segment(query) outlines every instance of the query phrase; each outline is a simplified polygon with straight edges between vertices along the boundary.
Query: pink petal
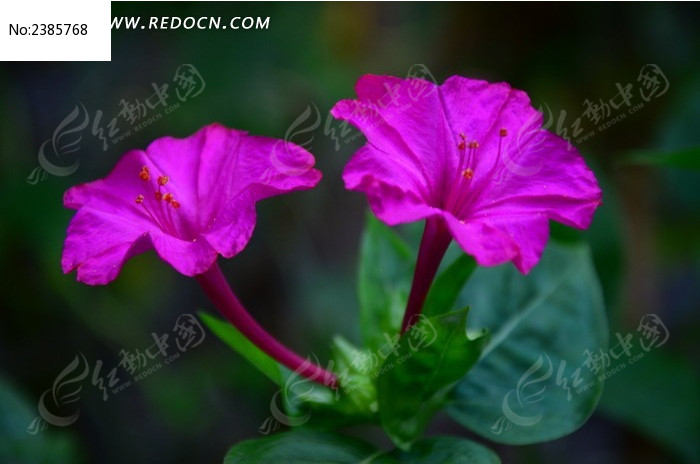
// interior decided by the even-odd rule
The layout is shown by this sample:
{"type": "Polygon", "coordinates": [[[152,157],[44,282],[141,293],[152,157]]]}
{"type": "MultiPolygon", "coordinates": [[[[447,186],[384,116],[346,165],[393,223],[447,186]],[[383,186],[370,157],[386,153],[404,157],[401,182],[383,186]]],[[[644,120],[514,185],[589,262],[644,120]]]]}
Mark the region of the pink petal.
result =
{"type": "MultiPolygon", "coordinates": [[[[494,83],[454,76],[446,81],[440,88],[448,124],[454,133],[463,133],[467,143],[473,141],[480,145],[470,156],[469,149],[465,151],[466,162],[463,167],[473,170],[473,178],[470,183],[472,189],[491,179],[499,161],[499,153],[507,143],[514,139],[514,135],[523,127],[540,129],[541,125],[541,114],[533,108],[526,93],[512,88],[507,83],[494,83]],[[501,129],[505,129],[507,136],[501,137],[501,129]]],[[[457,170],[457,162],[453,170],[457,170]]]]}
{"type": "Polygon", "coordinates": [[[203,232],[203,236],[216,252],[227,258],[232,257],[244,249],[251,237],[255,226],[256,220],[255,202],[253,202],[251,191],[245,191],[232,200],[219,211],[215,220],[212,224],[211,228],[203,232]]]}
{"type": "Polygon", "coordinates": [[[376,173],[366,169],[369,164],[365,162],[351,164],[346,168],[345,175],[357,177],[367,176],[374,177],[382,183],[399,187],[421,197],[425,203],[436,204],[441,194],[443,176],[445,172],[446,160],[453,156],[456,149],[446,124],[436,86],[428,81],[417,79],[406,80],[389,76],[365,75],[356,84],[357,100],[344,100],[337,103],[331,111],[335,117],[349,121],[364,133],[372,150],[365,153],[363,157],[371,157],[386,168],[376,173]],[[412,179],[409,185],[402,185],[401,180],[407,178],[412,179]]]}
{"type": "Polygon", "coordinates": [[[179,272],[188,276],[194,276],[202,273],[209,269],[216,259],[217,253],[203,236],[199,236],[189,241],[182,240],[167,234],[161,233],[153,233],[150,238],[156,251],[160,257],[171,265],[179,272]]]}
{"type": "Polygon", "coordinates": [[[258,136],[248,136],[243,138],[238,149],[237,157],[234,169],[235,175],[233,182],[235,195],[246,189],[250,189],[254,192],[251,198],[255,201],[286,192],[312,188],[321,180],[321,173],[313,167],[315,163],[314,157],[305,149],[295,144],[280,139],[258,136]]]}
{"type": "Polygon", "coordinates": [[[65,192],[63,202],[65,207],[77,210],[86,207],[115,214],[123,214],[128,216],[129,220],[144,221],[145,228],[149,218],[142,209],[138,208],[135,202],[138,195],[146,193],[145,184],[137,177],[141,168],[149,162],[145,152],[141,150],[131,150],[124,155],[110,173],[103,179],[75,186],[65,192]]]}
{"type": "Polygon", "coordinates": [[[505,232],[484,222],[462,222],[447,212],[443,216],[455,240],[465,252],[473,256],[479,265],[486,266],[492,266],[508,262],[518,255],[518,247],[514,240],[505,232]]]}
{"type": "Polygon", "coordinates": [[[434,214],[439,210],[428,205],[420,194],[420,190],[408,169],[397,169],[397,165],[405,160],[378,152],[374,146],[364,145],[353,157],[348,163],[342,175],[347,189],[362,191],[367,194],[370,206],[375,215],[388,224],[392,225],[419,220],[434,214]],[[391,178],[390,182],[384,181],[391,178]]]}
{"type": "Polygon", "coordinates": [[[167,191],[173,192],[181,207],[178,213],[187,217],[195,230],[205,227],[210,223],[215,213],[234,193],[235,165],[240,144],[245,132],[226,128],[218,123],[204,127],[191,136],[185,138],[163,137],[152,142],[146,150],[149,162],[157,171],[157,175],[168,175],[167,191]]]}
{"type": "Polygon", "coordinates": [[[505,216],[511,214],[530,214],[543,213],[549,218],[567,225],[583,229],[589,226],[595,210],[601,203],[602,193],[593,174],[577,151],[561,138],[544,130],[538,130],[536,134],[529,137],[526,143],[515,142],[504,151],[490,179],[486,181],[481,191],[469,209],[469,217],[505,216]]]}
{"type": "Polygon", "coordinates": [[[479,142],[479,147],[469,166],[473,171],[473,178],[469,184],[469,198],[460,215],[461,220],[497,216],[545,213],[549,218],[583,229],[590,224],[594,210],[600,203],[601,193],[594,176],[578,152],[563,139],[542,129],[542,115],[532,107],[528,95],[504,83],[496,84],[454,76],[439,87],[446,105],[449,124],[456,128],[466,128],[467,137],[479,142]],[[500,130],[505,129],[506,136],[501,136],[500,130]]]}
{"type": "Polygon", "coordinates": [[[64,274],[77,269],[77,280],[92,285],[105,284],[115,279],[127,259],[151,248],[150,242],[144,231],[139,226],[119,215],[108,214],[87,208],[83,208],[76,214],[69,225],[66,239],[64,245],[61,264],[64,274]]]}
{"type": "Polygon", "coordinates": [[[541,214],[515,216],[493,217],[488,220],[474,220],[463,223],[448,215],[448,224],[456,240],[465,251],[474,257],[480,265],[487,266],[499,265],[511,260],[519,271],[526,274],[538,263],[549,237],[549,226],[547,218],[541,214]]]}

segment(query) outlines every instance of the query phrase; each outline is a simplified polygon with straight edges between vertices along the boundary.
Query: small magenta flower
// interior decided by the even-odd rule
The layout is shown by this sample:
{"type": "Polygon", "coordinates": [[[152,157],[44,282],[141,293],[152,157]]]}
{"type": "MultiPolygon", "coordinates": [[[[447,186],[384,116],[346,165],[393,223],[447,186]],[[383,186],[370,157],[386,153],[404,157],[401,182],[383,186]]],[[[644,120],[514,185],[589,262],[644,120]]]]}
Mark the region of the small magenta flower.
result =
{"type": "Polygon", "coordinates": [[[223,315],[256,345],[286,366],[320,383],[334,384],[335,376],[291,352],[261,328],[242,306],[226,282],[216,261],[219,254],[228,258],[240,252],[250,240],[256,221],[255,202],[275,195],[315,187],[322,175],[313,168],[315,160],[311,154],[297,145],[277,139],[254,136],[213,123],[187,138],[164,137],[154,141],[144,150],[133,150],[126,153],[106,178],[71,188],[64,195],[64,206],[78,210],[69,225],[63,251],[62,266],[65,274],[77,269],[77,280],[92,285],[105,284],[115,279],[126,261],[132,256],[154,248],[158,255],[182,274],[195,277],[223,315]]]}
{"type": "Polygon", "coordinates": [[[550,219],[578,228],[588,228],[595,210],[601,203],[601,191],[593,174],[577,151],[563,139],[543,129],[541,113],[533,108],[526,93],[512,88],[506,83],[493,83],[454,76],[440,85],[420,79],[404,79],[387,76],[365,75],[356,84],[357,99],[339,101],[330,112],[337,118],[347,120],[363,132],[368,141],[347,164],[343,176],[347,189],[364,192],[375,215],[390,225],[427,219],[404,323],[404,331],[412,316],[420,312],[429,288],[448,245],[453,239],[482,266],[492,266],[511,261],[523,273],[527,273],[539,260],[548,240],[550,219]]]}

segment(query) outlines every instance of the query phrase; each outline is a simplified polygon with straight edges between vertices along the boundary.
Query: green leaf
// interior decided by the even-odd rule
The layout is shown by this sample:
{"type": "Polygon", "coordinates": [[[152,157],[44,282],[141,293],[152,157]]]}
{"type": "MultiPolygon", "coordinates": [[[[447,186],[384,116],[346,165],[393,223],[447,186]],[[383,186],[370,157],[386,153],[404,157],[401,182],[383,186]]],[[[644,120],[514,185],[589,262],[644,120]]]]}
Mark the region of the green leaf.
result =
{"type": "Polygon", "coordinates": [[[401,448],[405,448],[422,433],[432,416],[444,403],[447,392],[459,381],[478,359],[485,340],[483,333],[475,339],[468,338],[466,332],[466,323],[467,309],[460,311],[441,315],[430,318],[424,317],[413,327],[399,339],[395,350],[387,356],[381,368],[377,383],[380,419],[383,426],[394,442],[401,448]]]}
{"type": "Polygon", "coordinates": [[[264,374],[271,380],[279,386],[283,386],[288,375],[288,370],[261,350],[244,336],[228,322],[200,311],[199,316],[207,327],[219,338],[230,347],[236,351],[264,374]]]}
{"type": "Polygon", "coordinates": [[[476,263],[472,256],[462,253],[451,265],[438,275],[430,290],[423,308],[423,314],[427,316],[431,316],[451,311],[453,308],[457,299],[465,284],[476,268],[476,263]]]}
{"type": "Polygon", "coordinates": [[[387,452],[383,452],[360,440],[334,433],[297,428],[292,430],[257,439],[244,441],[231,447],[224,460],[224,464],[314,464],[318,463],[353,464],[499,464],[500,460],[495,453],[482,445],[468,440],[452,437],[433,437],[418,441],[407,451],[397,449],[387,452]]]}
{"type": "Polygon", "coordinates": [[[358,285],[360,309],[360,323],[364,346],[374,352],[386,343],[385,334],[392,335],[398,333],[408,297],[414,265],[413,254],[403,240],[393,231],[378,221],[372,214],[368,213],[361,247],[358,285]]]}
{"type": "Polygon", "coordinates": [[[224,460],[224,464],[273,464],[284,463],[288,464],[317,463],[341,463],[355,464],[369,459],[378,454],[377,449],[364,442],[337,434],[300,429],[296,429],[289,432],[279,433],[263,438],[245,441],[237,444],[229,450],[224,460]]]}
{"type": "Polygon", "coordinates": [[[480,268],[473,274],[458,302],[471,305],[470,326],[488,328],[493,336],[483,352],[481,359],[453,391],[448,407],[449,414],[463,425],[493,441],[514,444],[534,443],[555,439],[576,430],[592,413],[602,392],[602,381],[597,381],[589,368],[584,365],[586,349],[595,354],[607,350],[608,329],[600,285],[596,276],[587,246],[564,246],[551,242],[539,264],[525,277],[510,264],[492,268],[480,268]]]}
{"type": "MultiPolygon", "coordinates": [[[[455,464],[500,464],[500,459],[493,451],[477,443],[468,440],[452,437],[432,437],[417,442],[407,451],[395,450],[384,455],[389,460],[386,462],[396,462],[402,464],[442,464],[446,463],[455,464]]],[[[374,463],[378,461],[370,461],[374,463]]]]}
{"type": "Polygon", "coordinates": [[[631,152],[622,158],[621,164],[647,165],[694,170],[700,170],[700,147],[694,147],[692,148],[671,152],[661,153],[657,151],[635,151],[631,152]]]}

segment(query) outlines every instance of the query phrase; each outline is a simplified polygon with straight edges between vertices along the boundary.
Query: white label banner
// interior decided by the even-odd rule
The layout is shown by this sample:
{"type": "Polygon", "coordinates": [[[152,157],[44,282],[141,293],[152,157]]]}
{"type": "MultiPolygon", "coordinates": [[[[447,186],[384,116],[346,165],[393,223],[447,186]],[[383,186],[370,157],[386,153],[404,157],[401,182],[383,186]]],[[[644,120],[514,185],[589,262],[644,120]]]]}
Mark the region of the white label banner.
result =
{"type": "Polygon", "coordinates": [[[111,6],[109,0],[0,0],[0,61],[111,61],[111,6]]]}

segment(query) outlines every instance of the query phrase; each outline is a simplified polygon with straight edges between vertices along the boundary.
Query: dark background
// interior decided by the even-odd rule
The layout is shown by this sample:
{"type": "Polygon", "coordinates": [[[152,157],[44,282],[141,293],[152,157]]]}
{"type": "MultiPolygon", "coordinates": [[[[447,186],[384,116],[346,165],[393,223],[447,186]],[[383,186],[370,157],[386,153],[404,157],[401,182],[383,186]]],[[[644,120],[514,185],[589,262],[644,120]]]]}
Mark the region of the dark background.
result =
{"type": "MultiPolygon", "coordinates": [[[[505,463],[699,462],[700,408],[698,394],[700,307],[700,180],[697,171],[623,163],[630,150],[658,153],[699,146],[700,96],[700,17],[696,5],[682,4],[352,4],[118,3],[112,5],[112,15],[271,16],[269,30],[113,31],[111,63],[1,63],[0,68],[0,273],[0,462],[40,462],[220,462],[228,447],[241,439],[259,437],[275,387],[210,333],[201,345],[106,401],[88,379],[84,382],[80,400],[65,411],[81,410],[79,419],[67,428],[50,426],[35,436],[24,431],[35,416],[39,397],[80,351],[91,365],[101,359],[106,371],[119,364],[122,350],[143,350],[153,344],[151,333],[170,333],[178,315],[212,307],[192,279],[181,276],[150,252],[131,260],[114,283],[100,287],[86,287],[60,271],[61,246],[72,212],[62,208],[62,194],[70,186],[104,176],[127,149],[141,147],[163,135],[185,136],[212,122],[303,143],[313,152],[324,178],[318,188],[261,202],[255,236],[243,253],[221,265],[242,300],[265,327],[302,353],[315,352],[323,359],[333,333],[357,340],[356,258],[366,202],[361,195],[344,191],[340,175],[345,162],[363,139],[341,140],[339,149],[324,126],[334,101],[353,96],[353,83],[365,72],[406,76],[410,69],[428,69],[439,83],[454,74],[507,82],[528,92],[536,105],[551,109],[555,122],[566,111],[564,128],[580,116],[587,133],[597,126],[583,117],[584,101],[607,101],[617,94],[616,83],[640,85],[636,80],[644,64],[657,64],[671,84],[668,92],[578,146],[601,181],[605,203],[585,237],[592,245],[609,312],[611,331],[634,331],[642,314],[657,313],[672,333],[668,343],[632,368],[610,378],[599,410],[587,424],[568,437],[544,445],[496,448],[505,463]],[[153,92],[151,83],[171,83],[178,65],[192,63],[207,83],[203,93],[104,151],[90,130],[97,109],[103,112],[102,125],[120,113],[120,100],[146,100],[153,92]],[[79,159],[79,170],[68,176],[51,176],[33,185],[26,179],[37,165],[38,148],[80,102],[92,118],[77,152],[51,161],[68,165],[79,159]]],[[[468,435],[446,417],[437,418],[429,432],[468,435]]],[[[377,444],[388,445],[380,429],[372,429],[377,444]]],[[[122,133],[130,126],[119,118],[122,133]]]]}

